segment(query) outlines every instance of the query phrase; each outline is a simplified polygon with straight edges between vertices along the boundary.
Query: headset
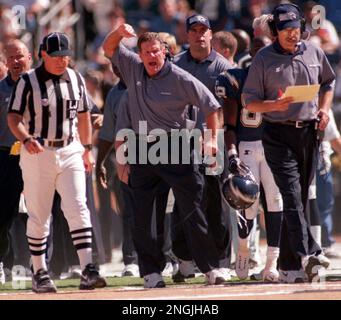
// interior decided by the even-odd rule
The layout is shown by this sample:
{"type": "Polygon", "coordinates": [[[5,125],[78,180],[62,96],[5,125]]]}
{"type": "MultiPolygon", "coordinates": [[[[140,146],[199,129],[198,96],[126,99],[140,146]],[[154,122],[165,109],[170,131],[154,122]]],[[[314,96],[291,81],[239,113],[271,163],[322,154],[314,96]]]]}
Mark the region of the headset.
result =
{"type": "MultiPolygon", "coordinates": [[[[295,8],[299,13],[300,16],[301,30],[302,35],[306,30],[306,20],[304,17],[304,15],[300,7],[294,4],[286,4],[295,8]]],[[[269,27],[273,36],[277,36],[278,34],[277,30],[276,25],[278,21],[275,18],[273,14],[272,17],[273,15],[272,19],[269,19],[268,22],[269,27]]],[[[273,12],[280,6],[284,5],[282,4],[277,6],[273,9],[273,12]]]]}

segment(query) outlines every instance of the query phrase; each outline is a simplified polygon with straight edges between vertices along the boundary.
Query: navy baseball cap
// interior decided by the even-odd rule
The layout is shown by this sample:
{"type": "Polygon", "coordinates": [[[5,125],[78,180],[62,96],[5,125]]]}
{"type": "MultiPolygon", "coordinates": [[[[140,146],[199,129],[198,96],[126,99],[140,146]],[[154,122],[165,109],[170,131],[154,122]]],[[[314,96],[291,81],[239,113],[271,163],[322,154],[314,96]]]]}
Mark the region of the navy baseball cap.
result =
{"type": "Polygon", "coordinates": [[[198,14],[194,14],[186,19],[186,27],[187,33],[193,25],[197,23],[204,25],[208,28],[211,29],[209,20],[208,19],[208,18],[202,15],[198,14]]]}
{"type": "Polygon", "coordinates": [[[62,56],[71,56],[73,53],[70,47],[70,42],[68,37],[66,34],[59,32],[54,32],[49,34],[43,38],[40,50],[45,50],[48,55],[53,57],[62,56]]]}
{"type": "Polygon", "coordinates": [[[297,7],[293,5],[289,4],[281,4],[274,9],[273,13],[275,24],[277,29],[281,31],[287,28],[300,28],[301,26],[301,13],[297,7]]]}

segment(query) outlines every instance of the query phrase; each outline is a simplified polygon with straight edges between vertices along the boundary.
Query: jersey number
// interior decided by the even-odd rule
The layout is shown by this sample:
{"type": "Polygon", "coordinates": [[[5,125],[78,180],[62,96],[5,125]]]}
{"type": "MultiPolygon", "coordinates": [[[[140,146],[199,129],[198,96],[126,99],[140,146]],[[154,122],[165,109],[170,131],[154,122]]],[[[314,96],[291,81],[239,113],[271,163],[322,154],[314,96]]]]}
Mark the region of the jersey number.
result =
{"type": "Polygon", "coordinates": [[[259,127],[262,121],[262,117],[261,113],[257,112],[251,112],[246,109],[247,108],[243,108],[242,107],[240,120],[243,126],[246,127],[256,128],[259,127]]]}

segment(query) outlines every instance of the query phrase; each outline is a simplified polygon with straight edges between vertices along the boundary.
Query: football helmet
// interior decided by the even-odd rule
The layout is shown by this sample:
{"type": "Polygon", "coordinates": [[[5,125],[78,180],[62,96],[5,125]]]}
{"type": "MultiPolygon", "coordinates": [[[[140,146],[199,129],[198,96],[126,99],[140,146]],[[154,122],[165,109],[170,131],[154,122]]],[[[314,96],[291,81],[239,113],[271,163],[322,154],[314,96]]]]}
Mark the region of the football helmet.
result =
{"type": "Polygon", "coordinates": [[[235,174],[230,174],[226,180],[224,181],[222,190],[225,198],[231,207],[237,210],[243,210],[249,208],[258,199],[259,195],[259,186],[252,175],[252,174],[247,175],[235,174]]]}

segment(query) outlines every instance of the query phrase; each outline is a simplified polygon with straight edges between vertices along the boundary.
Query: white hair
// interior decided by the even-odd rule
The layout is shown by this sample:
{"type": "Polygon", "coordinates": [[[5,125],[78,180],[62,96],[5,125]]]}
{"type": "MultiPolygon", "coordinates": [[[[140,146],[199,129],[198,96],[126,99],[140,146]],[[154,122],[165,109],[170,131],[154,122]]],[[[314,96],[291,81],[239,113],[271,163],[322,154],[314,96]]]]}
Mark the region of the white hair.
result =
{"type": "Polygon", "coordinates": [[[256,17],[253,21],[253,25],[252,23],[253,30],[258,29],[259,29],[262,31],[262,35],[265,36],[269,37],[270,39],[272,38],[272,34],[270,28],[268,24],[268,21],[272,19],[274,17],[270,14],[264,14],[259,17],[256,17]]]}

